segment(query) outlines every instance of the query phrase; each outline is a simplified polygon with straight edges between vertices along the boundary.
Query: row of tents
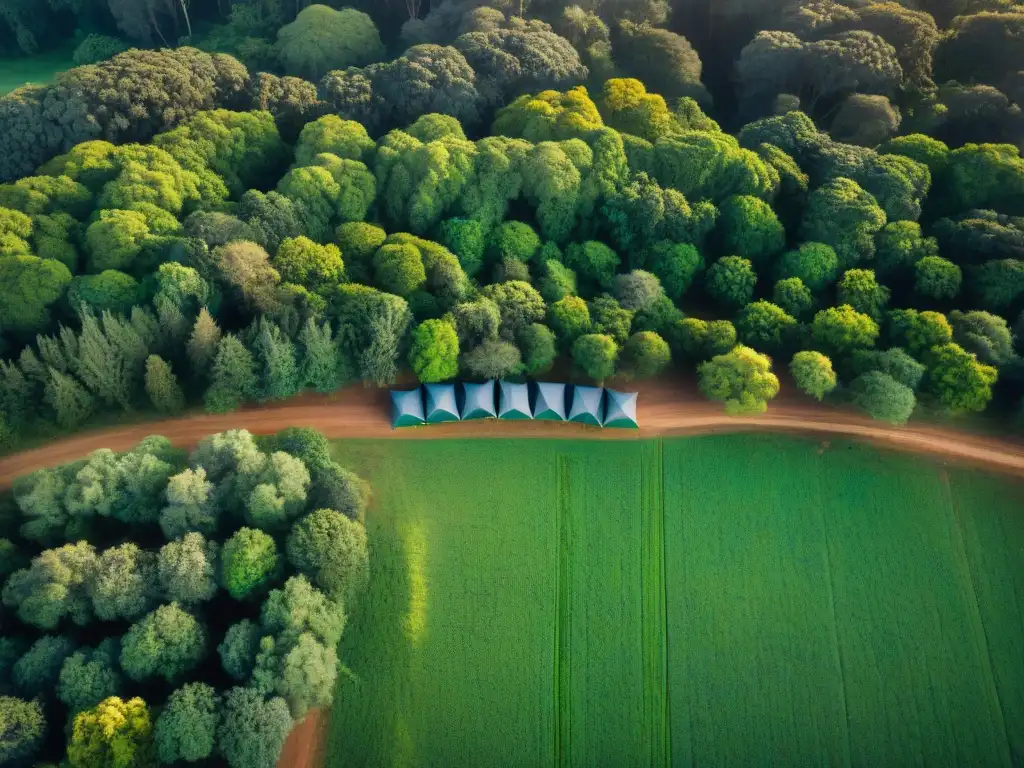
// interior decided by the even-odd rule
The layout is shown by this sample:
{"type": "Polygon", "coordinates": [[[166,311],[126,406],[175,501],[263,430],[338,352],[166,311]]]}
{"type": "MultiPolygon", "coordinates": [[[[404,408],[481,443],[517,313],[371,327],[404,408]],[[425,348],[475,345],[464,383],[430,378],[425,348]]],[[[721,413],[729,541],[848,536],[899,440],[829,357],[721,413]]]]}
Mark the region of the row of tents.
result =
{"type": "Polygon", "coordinates": [[[520,383],[493,380],[482,383],[426,384],[411,390],[391,391],[392,428],[474,419],[535,420],[566,421],[605,427],[637,428],[637,393],[616,391],[604,388],[540,382],[520,383]]]}

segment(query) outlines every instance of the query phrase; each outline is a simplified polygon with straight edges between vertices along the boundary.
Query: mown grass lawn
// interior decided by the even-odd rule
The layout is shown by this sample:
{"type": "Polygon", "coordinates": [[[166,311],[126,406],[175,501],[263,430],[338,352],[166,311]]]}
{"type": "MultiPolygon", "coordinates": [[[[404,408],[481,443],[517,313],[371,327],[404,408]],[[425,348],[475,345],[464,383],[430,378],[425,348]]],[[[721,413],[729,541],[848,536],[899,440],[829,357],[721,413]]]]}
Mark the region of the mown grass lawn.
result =
{"type": "Polygon", "coordinates": [[[908,765],[1020,765],[1024,759],[1024,485],[840,442],[822,451],[817,443],[793,438],[739,435],[660,441],[348,441],[336,443],[337,457],[372,480],[376,496],[367,520],[373,550],[370,594],[350,620],[341,654],[350,669],[336,696],[326,762],[328,766],[908,765]]]}

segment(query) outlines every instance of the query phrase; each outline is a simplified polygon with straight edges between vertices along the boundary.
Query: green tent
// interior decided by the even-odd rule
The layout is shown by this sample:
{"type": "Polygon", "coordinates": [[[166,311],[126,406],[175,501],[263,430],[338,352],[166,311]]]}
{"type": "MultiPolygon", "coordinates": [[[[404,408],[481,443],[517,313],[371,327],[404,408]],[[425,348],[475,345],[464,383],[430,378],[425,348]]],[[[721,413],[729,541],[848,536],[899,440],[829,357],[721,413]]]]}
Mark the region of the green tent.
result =
{"type": "Polygon", "coordinates": [[[425,421],[430,424],[460,420],[459,412],[456,399],[455,388],[453,384],[424,384],[426,405],[425,412],[425,421]]]}
{"type": "Polygon", "coordinates": [[[498,412],[499,418],[507,420],[528,420],[533,418],[530,403],[528,384],[499,381],[499,405],[498,412]]]}
{"type": "Polygon", "coordinates": [[[574,386],[571,405],[568,420],[572,422],[598,426],[602,426],[602,405],[603,389],[598,387],[580,386],[574,386]]]}
{"type": "Polygon", "coordinates": [[[606,395],[603,427],[638,428],[637,415],[637,392],[626,393],[609,390],[605,390],[606,395]]]}
{"type": "Polygon", "coordinates": [[[482,384],[466,383],[461,384],[461,416],[462,420],[489,418],[493,418],[497,416],[495,409],[495,383],[492,379],[482,384]]]}
{"type": "Polygon", "coordinates": [[[392,428],[420,425],[425,423],[422,393],[420,388],[407,391],[391,391],[392,428]]]}
{"type": "Polygon", "coordinates": [[[533,418],[539,420],[566,421],[565,400],[566,386],[561,383],[535,383],[533,394],[533,418]]]}

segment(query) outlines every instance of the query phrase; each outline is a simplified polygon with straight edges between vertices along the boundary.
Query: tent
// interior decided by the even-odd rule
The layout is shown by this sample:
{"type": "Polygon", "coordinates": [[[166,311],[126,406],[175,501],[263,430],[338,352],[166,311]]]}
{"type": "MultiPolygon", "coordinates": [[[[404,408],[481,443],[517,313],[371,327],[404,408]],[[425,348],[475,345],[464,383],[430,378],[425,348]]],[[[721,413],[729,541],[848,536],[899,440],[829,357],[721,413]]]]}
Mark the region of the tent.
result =
{"type": "Polygon", "coordinates": [[[425,384],[424,388],[426,395],[425,419],[427,423],[438,423],[450,421],[458,421],[460,417],[456,399],[455,388],[453,384],[425,384]]]}
{"type": "Polygon", "coordinates": [[[499,405],[498,412],[499,418],[507,420],[524,420],[533,418],[530,403],[529,391],[527,384],[514,383],[503,381],[499,381],[499,405]]]}
{"type": "Polygon", "coordinates": [[[536,383],[534,388],[533,401],[533,418],[540,420],[564,421],[566,417],[565,404],[565,385],[561,383],[536,383]]]}
{"type": "Polygon", "coordinates": [[[602,426],[602,399],[604,390],[602,388],[585,386],[574,386],[568,421],[597,426],[602,426]]]}
{"type": "Polygon", "coordinates": [[[603,426],[608,427],[638,428],[636,413],[638,396],[636,392],[626,393],[609,390],[605,390],[606,394],[603,426]]]}
{"type": "Polygon", "coordinates": [[[419,425],[425,423],[422,393],[420,388],[407,391],[391,391],[392,428],[419,425]]]}
{"type": "Polygon", "coordinates": [[[495,383],[492,379],[482,384],[465,383],[461,384],[462,396],[461,419],[466,420],[471,419],[496,418],[495,401],[495,383]]]}

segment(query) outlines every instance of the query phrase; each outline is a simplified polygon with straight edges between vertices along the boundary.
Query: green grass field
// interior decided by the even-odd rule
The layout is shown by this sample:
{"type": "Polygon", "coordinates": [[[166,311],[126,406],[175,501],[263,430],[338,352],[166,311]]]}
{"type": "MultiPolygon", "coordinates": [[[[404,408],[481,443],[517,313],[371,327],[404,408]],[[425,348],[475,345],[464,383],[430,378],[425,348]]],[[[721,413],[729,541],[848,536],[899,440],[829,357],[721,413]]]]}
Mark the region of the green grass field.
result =
{"type": "Polygon", "coordinates": [[[337,457],[372,480],[376,496],[368,518],[372,550],[371,592],[351,619],[341,651],[351,673],[341,683],[332,716],[326,766],[473,766],[1024,765],[1024,485],[840,442],[821,452],[817,443],[791,438],[746,435],[665,441],[349,441],[336,444],[337,457]]]}

